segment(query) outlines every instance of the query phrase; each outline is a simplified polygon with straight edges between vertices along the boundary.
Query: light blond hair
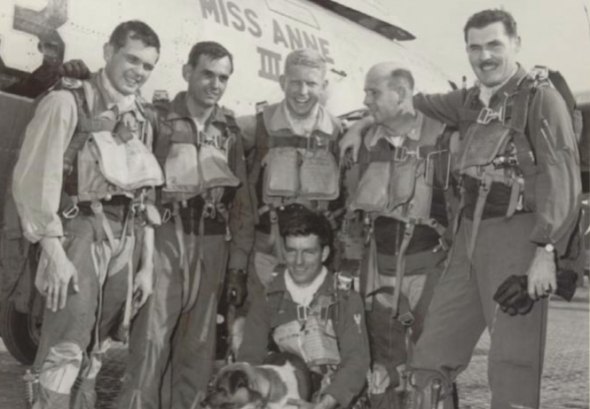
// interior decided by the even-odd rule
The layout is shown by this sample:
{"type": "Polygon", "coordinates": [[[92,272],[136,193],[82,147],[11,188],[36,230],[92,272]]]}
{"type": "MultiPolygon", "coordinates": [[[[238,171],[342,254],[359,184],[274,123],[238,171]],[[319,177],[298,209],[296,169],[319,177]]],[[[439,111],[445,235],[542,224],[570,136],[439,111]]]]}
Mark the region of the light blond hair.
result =
{"type": "Polygon", "coordinates": [[[288,54],[285,60],[284,73],[286,74],[289,67],[294,66],[302,66],[319,69],[322,71],[322,75],[324,76],[326,72],[326,61],[324,57],[317,51],[313,49],[309,48],[303,48],[292,51],[288,54]]]}

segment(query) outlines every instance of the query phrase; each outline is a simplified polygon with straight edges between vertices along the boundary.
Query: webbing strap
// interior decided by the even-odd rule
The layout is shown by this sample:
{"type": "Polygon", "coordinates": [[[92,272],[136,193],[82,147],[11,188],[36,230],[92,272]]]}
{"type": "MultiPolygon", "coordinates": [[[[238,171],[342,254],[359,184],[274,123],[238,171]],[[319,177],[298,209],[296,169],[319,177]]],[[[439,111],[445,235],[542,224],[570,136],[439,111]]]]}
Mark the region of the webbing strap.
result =
{"type": "Polygon", "coordinates": [[[269,135],[269,148],[288,147],[312,150],[321,149],[332,150],[333,145],[333,141],[327,141],[326,143],[322,143],[320,138],[316,137],[312,134],[311,136],[307,137],[295,135],[285,136],[277,136],[269,135]]]}
{"type": "Polygon", "coordinates": [[[116,242],[110,225],[104,213],[104,210],[101,202],[97,200],[91,202],[91,208],[95,216],[99,222],[106,236],[110,246],[113,252],[115,252],[116,242]]]}
{"type": "Polygon", "coordinates": [[[481,182],[478,193],[478,197],[476,203],[473,215],[473,223],[472,228],[471,235],[468,246],[468,256],[471,261],[476,242],[480,224],[482,218],[485,205],[490,189],[492,183],[492,179],[485,173],[481,182]]]}
{"type": "Polygon", "coordinates": [[[403,316],[399,316],[401,291],[402,283],[405,273],[405,258],[406,252],[414,233],[415,223],[405,223],[404,236],[397,254],[396,265],[396,280],[394,288],[392,304],[392,317],[398,319],[403,323],[403,316]]]}
{"type": "MultiPolygon", "coordinates": [[[[204,222],[205,216],[204,212],[201,212],[198,231],[199,238],[197,258],[195,262],[195,273],[192,282],[192,286],[188,281],[186,284],[190,289],[186,303],[183,307],[182,312],[186,312],[192,309],[197,299],[202,275],[204,252],[204,222]]],[[[194,240],[191,244],[194,250],[194,240]]],[[[189,237],[194,237],[191,233],[189,237]]],[[[188,274],[189,279],[190,281],[190,274],[188,274]]]]}
{"type": "Polygon", "coordinates": [[[511,190],[506,216],[507,218],[511,218],[517,210],[522,210],[522,204],[521,200],[524,189],[524,179],[520,177],[512,181],[511,190]]]}
{"type": "Polygon", "coordinates": [[[180,207],[178,201],[173,203],[172,217],[174,218],[175,228],[175,234],[177,239],[178,245],[180,263],[180,267],[182,271],[183,278],[182,291],[182,304],[183,306],[187,304],[190,280],[189,271],[189,258],[186,247],[182,221],[180,214],[180,207]]]}
{"type": "Polygon", "coordinates": [[[270,207],[269,211],[270,229],[270,235],[269,240],[274,252],[275,258],[276,256],[280,263],[284,263],[285,259],[285,249],[280,234],[279,224],[277,211],[274,207],[270,207]]]}

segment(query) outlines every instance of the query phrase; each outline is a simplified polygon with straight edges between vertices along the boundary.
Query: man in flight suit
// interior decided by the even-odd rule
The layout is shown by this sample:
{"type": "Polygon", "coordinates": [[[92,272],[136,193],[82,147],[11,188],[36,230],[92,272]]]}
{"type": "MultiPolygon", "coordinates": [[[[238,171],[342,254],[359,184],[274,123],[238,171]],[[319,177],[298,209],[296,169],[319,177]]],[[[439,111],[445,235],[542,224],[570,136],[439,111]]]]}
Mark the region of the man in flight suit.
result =
{"type": "Polygon", "coordinates": [[[444,129],[444,125],[421,114],[409,115],[400,108],[411,102],[414,86],[414,79],[410,71],[393,62],[383,62],[372,67],[366,75],[364,101],[375,123],[365,130],[359,156],[361,177],[349,203],[352,209],[363,211],[365,220],[370,222],[368,251],[365,251],[361,278],[368,305],[367,322],[373,362],[368,386],[373,407],[401,408],[395,389],[400,383],[397,367],[406,363],[408,353],[406,344],[413,343],[419,336],[423,320],[435,285],[439,278],[446,253],[441,245],[447,219],[443,182],[435,189],[436,178],[446,179],[446,168],[443,175],[433,173],[435,161],[448,163],[448,152],[436,144],[444,129]],[[399,279],[405,277],[399,284],[395,277],[399,267],[399,279]],[[400,293],[393,291],[398,284],[400,293]]]}
{"type": "Polygon", "coordinates": [[[556,259],[566,252],[569,239],[577,221],[580,190],[579,159],[570,113],[558,91],[541,78],[529,75],[516,60],[520,45],[516,22],[510,14],[502,10],[485,10],[470,17],[464,29],[468,58],[480,83],[471,88],[438,95],[416,95],[413,106],[424,113],[460,129],[461,143],[457,172],[462,186],[462,211],[450,256],[448,270],[437,286],[413,360],[417,407],[431,408],[431,401],[443,400],[446,408],[451,406],[448,398],[450,382],[466,367],[482,331],[487,327],[491,333],[488,373],[492,395],[491,408],[538,408],[540,404],[540,389],[547,319],[547,295],[556,290],[556,259]],[[527,276],[528,295],[536,301],[531,309],[512,316],[500,309],[491,296],[510,275],[527,276]]]}
{"type": "Polygon", "coordinates": [[[340,289],[335,275],[324,265],[330,254],[333,236],[330,224],[324,216],[297,204],[291,204],[284,209],[281,227],[281,237],[285,246],[285,263],[277,269],[277,275],[270,284],[264,295],[253,300],[247,318],[244,340],[239,350],[238,359],[253,364],[262,364],[269,350],[269,336],[273,339],[280,350],[292,353],[303,359],[311,371],[322,376],[322,387],[316,391],[311,403],[301,401],[292,403],[302,409],[331,409],[337,407],[347,408],[364,387],[366,373],[369,366],[369,352],[362,300],[358,293],[350,289],[340,289]]]}
{"type": "Polygon", "coordinates": [[[321,101],[327,85],[325,59],[314,49],[299,49],[291,52],[285,60],[284,72],[279,81],[285,96],[281,102],[267,106],[255,116],[239,118],[239,122],[244,132],[246,150],[250,150],[249,157],[249,176],[252,193],[258,214],[253,255],[250,260],[250,270],[248,278],[249,300],[262,295],[264,288],[272,279],[271,273],[276,262],[285,260],[279,235],[280,215],[285,205],[292,203],[300,203],[315,211],[325,212],[333,208],[334,200],[340,195],[340,183],[338,166],[337,141],[341,131],[340,122],[322,106],[321,101]]]}
{"type": "Polygon", "coordinates": [[[128,21],[117,26],[104,48],[105,67],[87,81],[65,80],[41,100],[28,127],[13,178],[13,192],[26,239],[39,243],[42,249],[36,279],[36,287],[46,298],[47,307],[44,314],[41,339],[34,366],[39,375],[39,390],[33,408],[93,408],[95,400],[94,383],[110,338],[125,339],[133,307],[139,308],[151,293],[153,280],[153,223],[157,223],[153,206],[146,202],[146,189],[163,182],[162,173],[151,151],[153,135],[145,105],[137,95],[140,88],[148,79],[159,57],[160,43],[157,34],[142,21],[128,21]],[[77,394],[70,397],[75,381],[77,394]],[[124,167],[124,163],[140,165],[124,167]],[[132,305],[134,289],[136,304],[132,305]]]}
{"type": "Polygon", "coordinates": [[[176,96],[159,122],[159,131],[155,151],[165,173],[166,184],[158,193],[158,203],[164,222],[156,232],[155,268],[158,272],[153,296],[134,322],[130,347],[131,355],[118,408],[191,408],[204,396],[215,358],[217,305],[226,273],[244,275],[253,239],[253,221],[241,135],[231,112],[218,105],[233,71],[232,54],[217,42],[200,42],[194,45],[182,70],[189,89],[176,96]]]}

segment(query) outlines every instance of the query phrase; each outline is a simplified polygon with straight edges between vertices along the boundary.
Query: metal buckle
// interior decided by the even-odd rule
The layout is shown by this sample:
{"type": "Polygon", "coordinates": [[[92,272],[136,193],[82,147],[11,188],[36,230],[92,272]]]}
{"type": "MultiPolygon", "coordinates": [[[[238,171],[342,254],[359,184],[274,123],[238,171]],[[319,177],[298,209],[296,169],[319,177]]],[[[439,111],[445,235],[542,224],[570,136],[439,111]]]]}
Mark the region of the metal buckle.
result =
{"type": "Polygon", "coordinates": [[[297,305],[297,317],[298,321],[306,321],[308,316],[308,307],[300,305],[297,305]]]}
{"type": "Polygon", "coordinates": [[[62,212],[62,216],[66,219],[72,219],[76,217],[79,213],[79,207],[75,204],[69,208],[63,211],[62,212]]]}
{"type": "Polygon", "coordinates": [[[394,161],[398,162],[402,162],[406,160],[409,155],[409,152],[407,148],[403,146],[399,146],[401,147],[396,147],[394,150],[394,161]]]}
{"type": "Polygon", "coordinates": [[[477,119],[477,123],[481,124],[486,125],[496,119],[503,122],[504,116],[504,110],[502,106],[497,112],[493,110],[488,107],[484,107],[478,115],[477,119]]]}

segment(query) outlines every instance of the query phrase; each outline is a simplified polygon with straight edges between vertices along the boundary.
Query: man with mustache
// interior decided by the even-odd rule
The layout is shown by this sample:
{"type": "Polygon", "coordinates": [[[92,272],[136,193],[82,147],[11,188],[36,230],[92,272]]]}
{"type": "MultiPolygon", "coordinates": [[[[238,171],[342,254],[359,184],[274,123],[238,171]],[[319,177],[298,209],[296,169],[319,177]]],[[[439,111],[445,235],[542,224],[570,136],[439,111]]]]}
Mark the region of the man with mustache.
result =
{"type": "Polygon", "coordinates": [[[162,173],[152,152],[153,131],[146,105],[137,95],[142,85],[147,81],[159,58],[160,44],[157,34],[142,21],[128,21],[117,26],[104,47],[105,67],[86,81],[64,80],[41,100],[28,127],[13,177],[13,192],[25,237],[31,242],[40,243],[41,255],[35,281],[36,287],[46,299],[41,338],[34,367],[38,374],[38,393],[33,403],[33,408],[93,408],[95,403],[94,385],[101,366],[101,358],[107,349],[111,338],[125,340],[132,311],[141,307],[153,289],[153,225],[158,223],[155,210],[148,200],[148,189],[163,182],[162,173]]]}
{"type": "Polygon", "coordinates": [[[548,85],[542,76],[528,74],[516,60],[521,43],[514,18],[504,10],[485,10],[471,16],[464,28],[467,55],[479,83],[472,88],[441,95],[416,95],[413,105],[424,113],[460,129],[461,145],[457,172],[462,189],[461,212],[447,271],[437,287],[411,363],[414,368],[412,379],[417,388],[414,400],[417,408],[432,408],[431,402],[444,401],[445,408],[450,407],[450,384],[467,365],[482,331],[487,327],[491,336],[488,370],[492,395],[491,408],[538,408],[540,404],[540,388],[547,319],[547,295],[556,290],[556,259],[566,252],[570,236],[577,223],[580,188],[579,158],[570,114],[558,91],[548,85]],[[493,294],[510,275],[526,276],[528,294],[535,304],[510,314],[493,301],[493,294]]]}
{"type": "MultiPolygon", "coordinates": [[[[161,118],[155,152],[164,170],[166,182],[158,194],[157,202],[164,222],[156,232],[155,268],[158,272],[153,295],[134,322],[130,347],[131,354],[118,407],[123,408],[192,408],[204,397],[215,359],[217,305],[227,270],[229,275],[244,275],[253,237],[253,221],[241,135],[232,113],[218,104],[225,91],[234,67],[231,53],[219,43],[207,41],[194,44],[181,73],[188,84],[188,91],[177,94],[161,118]]],[[[230,283],[229,292],[239,292],[230,283]]]]}

